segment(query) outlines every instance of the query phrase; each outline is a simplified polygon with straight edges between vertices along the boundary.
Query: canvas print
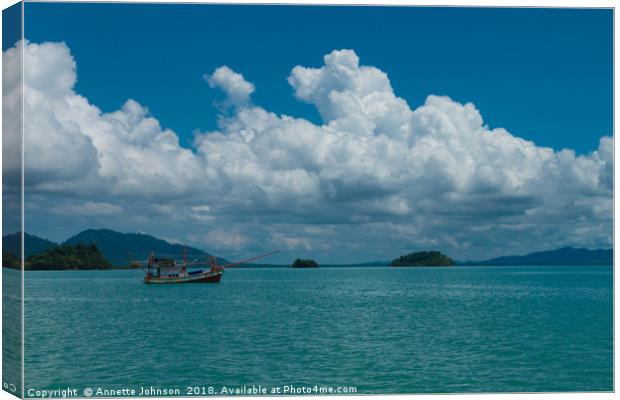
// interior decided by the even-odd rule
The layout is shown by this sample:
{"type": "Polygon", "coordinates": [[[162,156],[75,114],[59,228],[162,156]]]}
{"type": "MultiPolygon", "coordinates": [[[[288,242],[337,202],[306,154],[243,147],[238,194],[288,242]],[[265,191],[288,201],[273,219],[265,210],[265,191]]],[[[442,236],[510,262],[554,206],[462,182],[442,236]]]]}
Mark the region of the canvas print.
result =
{"type": "Polygon", "coordinates": [[[21,398],[188,396],[195,397],[468,393],[613,392],[613,9],[191,4],[36,2],[17,3],[3,11],[3,98],[2,390],[21,398]]]}

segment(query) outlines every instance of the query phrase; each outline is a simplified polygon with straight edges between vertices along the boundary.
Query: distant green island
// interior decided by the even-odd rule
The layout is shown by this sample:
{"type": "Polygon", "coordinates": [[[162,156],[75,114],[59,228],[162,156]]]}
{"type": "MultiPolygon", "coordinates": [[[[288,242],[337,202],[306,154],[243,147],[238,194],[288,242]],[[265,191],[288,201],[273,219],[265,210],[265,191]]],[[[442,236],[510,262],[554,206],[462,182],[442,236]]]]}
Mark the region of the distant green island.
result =
{"type": "Polygon", "coordinates": [[[318,268],[319,264],[315,261],[311,259],[301,259],[297,258],[292,264],[292,268],[318,268]]]}
{"type": "Polygon", "coordinates": [[[399,267],[408,266],[454,266],[455,262],[449,257],[438,251],[421,251],[417,252],[413,252],[402,256],[391,261],[390,265],[399,267]]]}
{"type": "MultiPolygon", "coordinates": [[[[98,250],[96,245],[90,245],[78,244],[74,246],[70,245],[60,245],[30,256],[26,259],[25,266],[25,270],[82,270],[109,269],[113,268],[112,264],[107,261],[98,250]]],[[[3,266],[11,268],[20,268],[19,259],[11,252],[3,254],[3,266]]]]}

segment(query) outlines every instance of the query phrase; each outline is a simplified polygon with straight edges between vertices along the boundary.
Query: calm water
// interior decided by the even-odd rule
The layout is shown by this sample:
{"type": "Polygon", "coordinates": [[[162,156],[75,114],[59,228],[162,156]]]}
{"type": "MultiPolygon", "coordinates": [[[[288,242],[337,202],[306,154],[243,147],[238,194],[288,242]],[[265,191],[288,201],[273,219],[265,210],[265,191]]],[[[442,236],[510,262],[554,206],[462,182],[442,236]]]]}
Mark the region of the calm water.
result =
{"type": "Polygon", "coordinates": [[[145,386],[183,388],[187,386],[258,385],[268,386],[301,385],[356,386],[359,393],[390,393],[524,391],[612,391],[612,267],[462,267],[454,268],[324,268],[313,270],[275,269],[230,269],[219,284],[173,285],[143,285],[140,271],[26,272],[26,388],[51,389],[63,386],[116,388],[145,386]]]}

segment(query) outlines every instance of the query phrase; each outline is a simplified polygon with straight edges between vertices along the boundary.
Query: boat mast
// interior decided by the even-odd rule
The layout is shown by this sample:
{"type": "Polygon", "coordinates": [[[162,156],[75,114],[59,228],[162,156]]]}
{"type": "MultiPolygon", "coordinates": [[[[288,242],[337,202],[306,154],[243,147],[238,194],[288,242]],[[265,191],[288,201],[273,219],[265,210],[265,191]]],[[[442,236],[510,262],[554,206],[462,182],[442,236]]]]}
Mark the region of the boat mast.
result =
{"type": "Polygon", "coordinates": [[[233,263],[232,263],[227,264],[219,267],[223,268],[227,268],[238,265],[242,264],[259,259],[265,257],[275,254],[280,252],[282,250],[277,250],[257,256],[247,259],[233,263]]]}

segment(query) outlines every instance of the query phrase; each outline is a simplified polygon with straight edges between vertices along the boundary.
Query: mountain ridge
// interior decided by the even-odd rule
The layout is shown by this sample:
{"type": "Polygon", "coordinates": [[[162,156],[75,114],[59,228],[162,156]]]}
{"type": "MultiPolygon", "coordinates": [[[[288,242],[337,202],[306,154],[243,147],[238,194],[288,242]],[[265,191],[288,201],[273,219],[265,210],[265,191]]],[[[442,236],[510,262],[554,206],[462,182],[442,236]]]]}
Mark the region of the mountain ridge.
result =
{"type": "Polygon", "coordinates": [[[457,265],[464,266],[521,266],[544,265],[613,265],[613,248],[591,250],[584,248],[577,248],[569,246],[565,246],[557,249],[533,252],[523,255],[516,255],[502,256],[480,261],[474,261],[458,262],[457,265]]]}
{"type": "MultiPolygon", "coordinates": [[[[24,251],[24,255],[26,259],[32,255],[41,253],[58,245],[59,244],[49,240],[35,235],[24,233],[24,241],[25,245],[24,251]]],[[[2,238],[3,253],[10,253],[19,258],[21,255],[21,236],[19,231],[14,233],[5,235],[2,238]]]]}
{"type": "MultiPolygon", "coordinates": [[[[81,243],[85,245],[95,244],[107,260],[117,266],[128,265],[130,261],[130,253],[132,259],[141,261],[146,260],[152,250],[159,257],[181,258],[186,248],[189,259],[203,260],[212,255],[201,249],[180,244],[174,244],[154,236],[142,233],[124,233],[108,229],[86,229],[60,243],[54,242],[25,232],[25,256],[27,260],[31,255],[39,254],[61,244],[76,245],[81,243]]],[[[521,266],[544,265],[613,265],[613,248],[593,250],[566,246],[557,249],[534,252],[523,255],[514,255],[502,256],[479,261],[457,261],[456,266],[521,266]]],[[[20,247],[20,236],[17,232],[3,236],[3,253],[18,256],[20,247]]],[[[324,266],[342,267],[353,266],[389,266],[389,261],[374,261],[364,263],[342,264],[325,263],[324,266]]],[[[280,267],[280,265],[262,264],[247,264],[246,267],[256,267],[265,266],[280,267]]],[[[228,263],[225,259],[217,257],[219,264],[228,263]]]]}
{"type": "MultiPolygon", "coordinates": [[[[115,265],[129,264],[130,259],[143,261],[147,259],[152,250],[156,256],[164,258],[181,258],[186,250],[187,256],[190,260],[196,258],[203,259],[212,255],[204,250],[193,247],[180,244],[174,244],[154,236],[142,233],[123,233],[108,229],[86,229],[71,237],[64,241],[63,244],[76,245],[81,243],[87,245],[94,243],[108,261],[115,265]]],[[[218,257],[218,262],[224,262],[226,261],[218,257]]]]}

